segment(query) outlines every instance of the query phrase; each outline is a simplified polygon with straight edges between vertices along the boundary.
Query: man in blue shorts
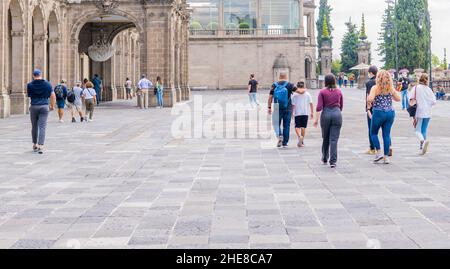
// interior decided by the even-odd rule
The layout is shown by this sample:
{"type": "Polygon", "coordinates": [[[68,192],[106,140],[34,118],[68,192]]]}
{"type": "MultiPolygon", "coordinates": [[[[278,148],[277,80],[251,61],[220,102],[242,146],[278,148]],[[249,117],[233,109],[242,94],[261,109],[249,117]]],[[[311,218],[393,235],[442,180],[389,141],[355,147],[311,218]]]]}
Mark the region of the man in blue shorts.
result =
{"type": "Polygon", "coordinates": [[[60,84],[59,84],[55,87],[54,92],[56,96],[56,101],[58,110],[59,122],[61,123],[65,122],[63,120],[65,104],[68,92],[67,89],[65,80],[61,80],[60,84]]]}

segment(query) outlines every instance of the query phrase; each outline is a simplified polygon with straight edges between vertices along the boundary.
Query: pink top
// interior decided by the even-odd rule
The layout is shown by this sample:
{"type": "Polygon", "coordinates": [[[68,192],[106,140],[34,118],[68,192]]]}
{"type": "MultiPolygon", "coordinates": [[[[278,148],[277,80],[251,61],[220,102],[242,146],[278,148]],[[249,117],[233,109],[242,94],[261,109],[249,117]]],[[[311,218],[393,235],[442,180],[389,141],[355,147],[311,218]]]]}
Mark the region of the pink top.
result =
{"type": "Polygon", "coordinates": [[[331,90],[327,88],[323,88],[320,92],[318,96],[318,102],[316,110],[317,112],[321,112],[324,108],[328,107],[330,108],[335,107],[339,107],[342,112],[343,108],[343,97],[342,93],[340,89],[335,89],[331,90]]]}

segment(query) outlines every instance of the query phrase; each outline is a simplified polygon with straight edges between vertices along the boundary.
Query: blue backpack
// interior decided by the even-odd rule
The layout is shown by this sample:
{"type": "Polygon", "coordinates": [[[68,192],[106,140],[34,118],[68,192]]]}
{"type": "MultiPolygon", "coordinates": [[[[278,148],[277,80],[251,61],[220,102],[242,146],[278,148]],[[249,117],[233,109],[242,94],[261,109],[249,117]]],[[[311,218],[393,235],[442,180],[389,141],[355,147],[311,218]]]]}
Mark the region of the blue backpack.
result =
{"type": "Polygon", "coordinates": [[[287,88],[288,82],[285,82],[283,85],[277,82],[273,85],[275,85],[274,94],[274,103],[278,104],[279,105],[279,109],[287,109],[289,105],[289,93],[287,88]]]}

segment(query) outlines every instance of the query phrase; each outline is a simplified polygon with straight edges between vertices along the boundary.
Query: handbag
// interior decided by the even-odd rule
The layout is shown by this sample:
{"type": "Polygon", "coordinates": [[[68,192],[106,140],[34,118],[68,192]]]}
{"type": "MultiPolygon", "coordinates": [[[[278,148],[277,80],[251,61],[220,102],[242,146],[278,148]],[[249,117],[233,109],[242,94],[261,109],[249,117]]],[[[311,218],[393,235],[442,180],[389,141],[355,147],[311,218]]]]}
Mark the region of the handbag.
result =
{"type": "Polygon", "coordinates": [[[415,88],[415,94],[414,99],[411,99],[409,103],[409,106],[407,110],[411,118],[416,116],[417,108],[417,99],[416,101],[417,93],[417,85],[415,88]]]}

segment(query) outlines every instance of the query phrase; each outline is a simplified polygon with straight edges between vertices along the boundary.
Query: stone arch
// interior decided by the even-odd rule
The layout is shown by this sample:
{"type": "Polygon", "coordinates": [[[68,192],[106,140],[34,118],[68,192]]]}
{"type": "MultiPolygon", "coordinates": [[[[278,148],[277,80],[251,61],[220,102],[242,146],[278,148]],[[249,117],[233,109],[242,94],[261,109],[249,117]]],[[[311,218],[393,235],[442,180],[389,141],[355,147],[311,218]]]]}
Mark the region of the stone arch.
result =
{"type": "Polygon", "coordinates": [[[40,69],[43,73],[43,77],[46,78],[47,76],[47,67],[46,69],[47,63],[46,57],[47,51],[47,28],[45,25],[45,17],[42,8],[38,5],[33,9],[32,16],[32,62],[31,71],[36,68],[40,69]]]}
{"type": "Polygon", "coordinates": [[[55,84],[61,79],[59,70],[60,70],[59,48],[60,40],[60,33],[59,20],[55,12],[53,11],[49,14],[48,25],[47,59],[47,64],[48,80],[53,84],[55,84]]]}
{"type": "Polygon", "coordinates": [[[305,58],[304,66],[305,68],[305,79],[310,79],[312,78],[312,74],[313,62],[312,57],[308,55],[306,55],[305,58]]]}
{"type": "MultiPolygon", "coordinates": [[[[85,13],[75,21],[72,28],[70,33],[71,39],[72,40],[78,40],[78,37],[84,25],[90,21],[91,20],[97,17],[99,13],[97,9],[92,10],[85,13]]],[[[129,13],[119,9],[117,9],[111,14],[107,14],[110,15],[117,15],[126,18],[132,22],[137,29],[140,35],[144,35],[144,28],[141,21],[133,15],[129,13]]]]}

